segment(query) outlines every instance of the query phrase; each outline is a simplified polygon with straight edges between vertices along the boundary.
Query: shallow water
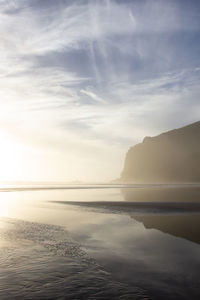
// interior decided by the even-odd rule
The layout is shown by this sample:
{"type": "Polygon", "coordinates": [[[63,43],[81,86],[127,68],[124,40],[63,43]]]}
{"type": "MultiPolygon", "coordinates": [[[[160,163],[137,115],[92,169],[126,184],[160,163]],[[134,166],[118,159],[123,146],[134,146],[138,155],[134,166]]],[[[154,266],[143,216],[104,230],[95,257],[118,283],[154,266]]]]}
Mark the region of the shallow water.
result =
{"type": "Polygon", "coordinates": [[[111,188],[75,189],[28,190],[7,192],[0,192],[0,299],[199,299],[200,295],[200,217],[199,210],[200,186],[190,186],[184,187],[174,186],[120,187],[111,188]],[[189,199],[190,205],[181,204],[189,199]],[[155,198],[155,203],[147,200],[155,198]],[[139,201],[143,201],[143,205],[138,206],[139,201]],[[163,205],[157,204],[159,198],[163,205]]]}

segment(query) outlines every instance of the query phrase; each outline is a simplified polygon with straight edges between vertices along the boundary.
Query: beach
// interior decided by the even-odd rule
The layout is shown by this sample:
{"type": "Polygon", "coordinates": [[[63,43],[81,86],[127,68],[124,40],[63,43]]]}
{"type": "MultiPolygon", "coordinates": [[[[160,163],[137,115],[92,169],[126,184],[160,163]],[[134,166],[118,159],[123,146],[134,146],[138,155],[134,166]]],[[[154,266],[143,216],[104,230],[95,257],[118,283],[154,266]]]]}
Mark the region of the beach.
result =
{"type": "Polygon", "coordinates": [[[0,198],[0,299],[7,299],[176,299],[198,299],[200,295],[199,287],[200,269],[200,206],[200,185],[135,185],[75,186],[6,187],[1,189],[0,198]]]}

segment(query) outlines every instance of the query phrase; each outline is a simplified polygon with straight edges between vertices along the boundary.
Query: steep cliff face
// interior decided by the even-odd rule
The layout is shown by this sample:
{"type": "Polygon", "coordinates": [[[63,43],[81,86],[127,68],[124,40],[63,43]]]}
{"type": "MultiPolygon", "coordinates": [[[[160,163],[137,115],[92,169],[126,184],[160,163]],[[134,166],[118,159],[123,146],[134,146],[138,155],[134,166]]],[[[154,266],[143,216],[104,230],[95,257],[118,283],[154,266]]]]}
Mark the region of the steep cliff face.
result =
{"type": "Polygon", "coordinates": [[[142,143],[138,144],[131,148],[129,150],[126,156],[124,167],[121,176],[121,181],[134,182],[144,182],[148,183],[155,182],[200,182],[200,121],[184,127],[166,132],[155,137],[145,137],[142,143]]]}

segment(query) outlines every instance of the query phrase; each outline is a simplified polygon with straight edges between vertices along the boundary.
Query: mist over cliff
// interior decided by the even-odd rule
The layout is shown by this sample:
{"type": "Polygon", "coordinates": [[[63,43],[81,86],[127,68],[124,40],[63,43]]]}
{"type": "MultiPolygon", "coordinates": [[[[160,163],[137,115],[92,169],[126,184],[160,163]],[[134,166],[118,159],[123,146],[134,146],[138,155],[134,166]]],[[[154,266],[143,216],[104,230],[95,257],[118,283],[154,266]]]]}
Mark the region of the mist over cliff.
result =
{"type": "Polygon", "coordinates": [[[142,143],[140,143],[130,148],[126,155],[124,166],[120,180],[126,182],[138,182],[147,183],[156,182],[160,183],[183,182],[200,182],[200,121],[197,122],[184,127],[166,132],[154,137],[145,137],[142,143]]]}

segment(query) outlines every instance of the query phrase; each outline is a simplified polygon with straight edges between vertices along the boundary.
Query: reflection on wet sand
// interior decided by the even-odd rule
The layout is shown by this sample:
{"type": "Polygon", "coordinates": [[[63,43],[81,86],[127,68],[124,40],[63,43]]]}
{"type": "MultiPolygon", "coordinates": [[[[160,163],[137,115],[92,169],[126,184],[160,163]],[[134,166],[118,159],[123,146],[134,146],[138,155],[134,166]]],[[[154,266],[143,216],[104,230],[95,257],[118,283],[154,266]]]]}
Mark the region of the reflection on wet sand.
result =
{"type": "Polygon", "coordinates": [[[158,186],[144,185],[140,187],[128,188],[121,188],[121,200],[116,196],[110,198],[106,194],[101,196],[102,200],[94,198],[94,200],[84,201],[69,201],[57,200],[52,202],[59,204],[68,204],[73,205],[84,206],[94,208],[99,208],[112,210],[114,212],[120,212],[149,213],[189,213],[200,212],[200,185],[172,185],[158,186]]]}
{"type": "Polygon", "coordinates": [[[29,191],[6,193],[1,192],[2,203],[9,203],[7,209],[2,205],[2,214],[9,219],[1,218],[0,227],[0,278],[0,299],[10,299],[17,295],[19,299],[125,299],[152,299],[156,300],[181,299],[200,299],[199,291],[200,265],[199,232],[200,214],[196,211],[200,208],[199,193],[200,189],[188,187],[180,190],[176,187],[159,187],[145,186],[120,189],[84,189],[40,191],[29,191]],[[186,195],[185,200],[190,197],[191,201],[178,201],[186,195]]]}
{"type": "Polygon", "coordinates": [[[199,214],[193,215],[195,214],[169,215],[160,215],[154,214],[156,215],[144,215],[132,216],[136,221],[141,222],[142,222],[145,228],[148,229],[157,229],[165,233],[167,233],[174,236],[183,238],[196,243],[200,243],[200,216],[199,214]]]}
{"type": "MultiPolygon", "coordinates": [[[[180,211],[183,212],[184,207],[186,212],[192,211],[196,207],[196,212],[200,210],[198,208],[198,204],[200,201],[200,186],[195,186],[193,187],[182,187],[160,188],[140,189],[134,190],[126,189],[122,189],[122,194],[126,201],[140,201],[146,203],[146,207],[150,207],[150,203],[159,201],[161,205],[153,204],[157,207],[168,207],[168,213],[174,208],[178,209],[179,204],[180,206],[180,211]]],[[[132,216],[137,222],[142,222],[145,228],[150,229],[154,228],[174,236],[183,238],[196,243],[200,243],[200,215],[198,214],[150,214],[152,215],[147,214],[143,215],[136,215],[132,216]]]]}
{"type": "Polygon", "coordinates": [[[147,185],[141,188],[136,188],[132,189],[128,188],[122,188],[121,191],[125,201],[138,202],[162,202],[160,203],[167,202],[167,203],[174,202],[178,203],[187,202],[191,203],[194,202],[199,202],[200,204],[200,185],[186,185],[180,186],[176,185],[166,186],[156,186],[158,187],[152,186],[152,187],[147,185]]]}
{"type": "Polygon", "coordinates": [[[196,243],[200,243],[200,185],[189,186],[191,185],[185,186],[172,185],[170,186],[144,186],[140,188],[122,188],[121,193],[122,197],[121,201],[115,201],[111,197],[112,201],[106,199],[103,201],[50,201],[59,204],[66,204],[75,205],[95,209],[101,209],[111,211],[116,213],[121,212],[127,213],[138,222],[142,222],[146,229],[156,229],[174,236],[183,238],[196,243]]]}

